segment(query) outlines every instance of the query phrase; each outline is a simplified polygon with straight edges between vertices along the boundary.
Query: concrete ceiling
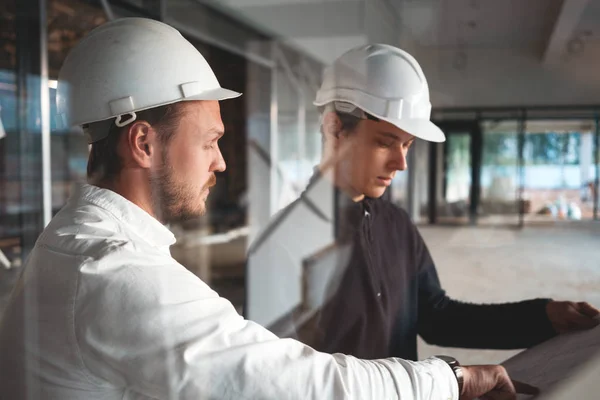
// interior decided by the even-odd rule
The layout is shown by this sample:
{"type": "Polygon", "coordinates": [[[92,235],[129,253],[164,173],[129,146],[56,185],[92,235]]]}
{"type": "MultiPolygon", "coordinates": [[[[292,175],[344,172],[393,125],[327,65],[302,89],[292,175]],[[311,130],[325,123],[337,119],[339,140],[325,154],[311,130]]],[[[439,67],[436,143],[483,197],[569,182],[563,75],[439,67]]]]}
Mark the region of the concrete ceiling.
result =
{"type": "Polygon", "coordinates": [[[327,65],[349,48],[369,42],[382,42],[399,46],[414,54],[421,64],[430,81],[434,106],[478,106],[544,104],[600,104],[600,75],[597,67],[600,63],[600,0],[341,0],[204,0],[210,4],[304,51],[327,65]]]}
{"type": "Polygon", "coordinates": [[[501,48],[524,49],[534,52],[546,63],[555,63],[564,51],[580,51],[581,43],[597,40],[594,36],[600,34],[600,1],[583,0],[338,0],[206,0],[202,2],[219,8],[282,40],[298,44],[309,53],[327,64],[347,48],[367,42],[380,41],[392,44],[430,48],[456,48],[460,49],[479,48],[501,48]]]}
{"type": "Polygon", "coordinates": [[[399,19],[396,8],[385,0],[214,0],[203,0],[202,3],[211,5],[283,41],[301,49],[324,63],[330,63],[338,56],[348,49],[369,42],[384,42],[398,45],[399,19]]]}
{"type": "Polygon", "coordinates": [[[546,41],[560,8],[561,0],[477,0],[463,0],[441,1],[397,1],[396,4],[400,4],[400,14],[404,16],[401,24],[417,41],[420,46],[447,47],[467,46],[472,47],[527,47],[531,48],[542,46],[546,41]]]}

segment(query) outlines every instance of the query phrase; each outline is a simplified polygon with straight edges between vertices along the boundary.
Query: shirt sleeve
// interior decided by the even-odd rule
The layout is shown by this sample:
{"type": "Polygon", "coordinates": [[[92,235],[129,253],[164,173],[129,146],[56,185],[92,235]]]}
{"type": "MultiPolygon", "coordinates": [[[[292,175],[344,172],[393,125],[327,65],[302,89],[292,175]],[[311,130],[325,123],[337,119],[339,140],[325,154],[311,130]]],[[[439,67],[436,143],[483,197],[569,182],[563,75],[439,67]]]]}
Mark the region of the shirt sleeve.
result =
{"type": "Polygon", "coordinates": [[[141,395],[156,399],[390,399],[414,400],[458,399],[458,388],[452,370],[442,361],[434,358],[420,362],[391,359],[367,361],[344,355],[320,353],[301,343],[290,339],[280,339],[262,327],[239,316],[230,302],[220,297],[205,284],[184,268],[172,261],[157,266],[157,260],[147,255],[147,264],[143,266],[126,266],[111,268],[109,273],[86,276],[85,284],[81,283],[75,305],[75,328],[80,354],[89,374],[98,380],[98,385],[120,388],[133,397],[141,395]]]}
{"type": "Polygon", "coordinates": [[[414,230],[418,268],[418,332],[426,342],[440,346],[487,349],[517,349],[531,347],[556,335],[546,314],[545,307],[550,299],[536,299],[513,303],[491,304],[474,304],[451,299],[442,288],[433,260],[417,228],[413,226],[414,230]]]}

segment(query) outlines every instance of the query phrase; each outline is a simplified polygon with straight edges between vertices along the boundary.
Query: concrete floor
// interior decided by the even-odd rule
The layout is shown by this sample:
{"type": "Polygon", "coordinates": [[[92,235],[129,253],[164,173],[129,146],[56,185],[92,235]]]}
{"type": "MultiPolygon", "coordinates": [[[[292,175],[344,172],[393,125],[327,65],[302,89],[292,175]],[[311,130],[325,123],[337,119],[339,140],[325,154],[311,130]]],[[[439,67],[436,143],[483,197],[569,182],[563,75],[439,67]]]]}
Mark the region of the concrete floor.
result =
{"type": "MultiPolygon", "coordinates": [[[[539,297],[547,297],[559,300],[587,301],[600,308],[600,223],[588,223],[562,224],[540,227],[528,227],[520,231],[503,228],[476,228],[424,227],[420,229],[436,263],[442,284],[450,296],[456,299],[474,302],[490,303],[520,300],[539,297]]],[[[419,358],[425,358],[437,354],[452,355],[466,364],[485,364],[502,362],[519,351],[448,349],[428,345],[421,341],[419,345],[419,358]]]]}

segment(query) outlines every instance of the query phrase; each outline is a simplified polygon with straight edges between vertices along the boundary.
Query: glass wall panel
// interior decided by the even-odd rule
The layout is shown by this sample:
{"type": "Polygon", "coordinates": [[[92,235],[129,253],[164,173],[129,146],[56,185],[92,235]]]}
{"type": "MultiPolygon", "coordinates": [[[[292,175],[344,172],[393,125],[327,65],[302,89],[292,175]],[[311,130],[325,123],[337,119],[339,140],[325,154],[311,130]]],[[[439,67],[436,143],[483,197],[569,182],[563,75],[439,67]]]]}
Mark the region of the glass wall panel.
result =
{"type": "Polygon", "coordinates": [[[63,127],[57,124],[56,91],[59,72],[68,54],[81,38],[93,29],[107,22],[107,17],[99,1],[71,0],[49,0],[47,18],[48,40],[48,55],[49,83],[50,113],[51,141],[50,155],[51,159],[51,187],[52,211],[53,215],[63,207],[69,197],[73,183],[81,183],[86,181],[86,174],[88,155],[88,149],[87,140],[80,129],[63,127]]]}
{"type": "MultiPolygon", "coordinates": [[[[304,148],[304,144],[301,145],[300,128],[300,117],[298,112],[302,100],[298,94],[299,89],[297,77],[280,65],[275,71],[278,104],[277,149],[276,163],[277,173],[277,182],[275,187],[277,198],[274,211],[278,211],[296,199],[302,189],[303,179],[302,173],[301,154],[304,148]]],[[[283,62],[290,63],[287,59],[283,62]]]]}
{"type": "Polygon", "coordinates": [[[469,218],[470,193],[472,180],[471,173],[472,164],[471,157],[471,142],[472,138],[470,133],[453,132],[447,137],[444,155],[444,176],[442,194],[442,203],[438,210],[438,221],[442,223],[455,223],[464,224],[468,222],[469,218]]]}
{"type": "Polygon", "coordinates": [[[482,155],[480,221],[495,225],[508,225],[517,226],[519,219],[519,214],[517,198],[519,185],[518,164],[518,120],[501,120],[499,121],[486,121],[482,122],[483,144],[482,155]]]}
{"type": "Polygon", "coordinates": [[[526,221],[586,220],[593,219],[593,197],[592,190],[595,173],[593,154],[594,121],[578,120],[529,120],[526,125],[524,156],[524,196],[526,221]]]}
{"type": "Polygon", "coordinates": [[[23,222],[21,216],[25,211],[25,206],[21,201],[21,195],[19,170],[20,160],[19,125],[17,111],[17,36],[16,1],[10,0],[0,3],[0,222],[0,318],[15,280],[18,275],[18,267],[22,264],[23,248],[22,244],[23,222]]]}

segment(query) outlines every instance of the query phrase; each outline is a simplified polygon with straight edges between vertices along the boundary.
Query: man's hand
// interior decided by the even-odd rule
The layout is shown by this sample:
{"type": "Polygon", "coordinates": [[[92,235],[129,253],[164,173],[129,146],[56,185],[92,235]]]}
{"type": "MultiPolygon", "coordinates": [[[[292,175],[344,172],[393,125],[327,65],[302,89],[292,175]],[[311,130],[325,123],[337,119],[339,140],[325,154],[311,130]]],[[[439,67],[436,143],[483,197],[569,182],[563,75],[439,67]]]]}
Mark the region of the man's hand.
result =
{"type": "Polygon", "coordinates": [[[557,333],[563,333],[581,330],[590,329],[600,324],[600,311],[586,302],[579,302],[579,303],[564,301],[552,301],[546,305],[546,311],[549,319],[553,327],[557,333]]]}
{"type": "Polygon", "coordinates": [[[460,400],[471,400],[478,398],[485,400],[515,400],[518,393],[534,395],[539,393],[538,389],[532,386],[519,382],[511,380],[504,367],[497,365],[485,365],[481,366],[462,366],[463,372],[464,382],[462,391],[460,395],[460,400]]]}

